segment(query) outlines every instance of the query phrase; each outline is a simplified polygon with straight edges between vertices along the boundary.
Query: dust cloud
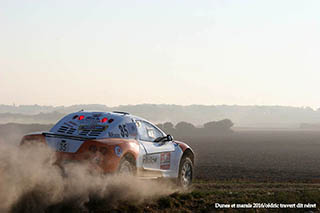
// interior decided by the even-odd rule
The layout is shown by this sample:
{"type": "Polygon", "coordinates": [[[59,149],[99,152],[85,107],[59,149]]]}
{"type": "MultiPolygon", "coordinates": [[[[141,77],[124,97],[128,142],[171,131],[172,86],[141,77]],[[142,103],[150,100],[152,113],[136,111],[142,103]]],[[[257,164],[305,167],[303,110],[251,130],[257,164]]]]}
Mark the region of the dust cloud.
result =
{"type": "Polygon", "coordinates": [[[60,168],[54,164],[55,160],[55,153],[46,146],[41,144],[19,147],[2,143],[0,146],[0,212],[59,212],[63,209],[69,212],[87,212],[88,206],[91,209],[98,206],[104,210],[116,207],[122,202],[135,204],[170,194],[178,190],[172,184],[168,183],[142,180],[131,176],[107,175],[109,176],[93,174],[89,170],[87,164],[70,164],[65,166],[65,172],[63,175],[60,168]]]}

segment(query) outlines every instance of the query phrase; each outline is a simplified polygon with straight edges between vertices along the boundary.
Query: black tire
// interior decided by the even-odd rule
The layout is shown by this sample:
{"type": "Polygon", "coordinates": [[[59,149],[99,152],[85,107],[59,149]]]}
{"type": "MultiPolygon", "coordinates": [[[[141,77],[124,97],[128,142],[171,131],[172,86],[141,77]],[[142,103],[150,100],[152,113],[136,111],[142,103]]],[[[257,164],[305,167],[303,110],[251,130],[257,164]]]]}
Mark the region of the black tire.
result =
{"type": "Polygon", "coordinates": [[[135,175],[135,170],[136,170],[135,166],[130,160],[126,158],[122,158],[120,161],[118,168],[118,169],[117,173],[121,175],[135,175]]]}
{"type": "Polygon", "coordinates": [[[186,189],[192,185],[194,169],[193,163],[191,159],[187,156],[183,156],[183,157],[180,162],[179,169],[179,175],[177,181],[177,185],[185,189],[186,189]]]}

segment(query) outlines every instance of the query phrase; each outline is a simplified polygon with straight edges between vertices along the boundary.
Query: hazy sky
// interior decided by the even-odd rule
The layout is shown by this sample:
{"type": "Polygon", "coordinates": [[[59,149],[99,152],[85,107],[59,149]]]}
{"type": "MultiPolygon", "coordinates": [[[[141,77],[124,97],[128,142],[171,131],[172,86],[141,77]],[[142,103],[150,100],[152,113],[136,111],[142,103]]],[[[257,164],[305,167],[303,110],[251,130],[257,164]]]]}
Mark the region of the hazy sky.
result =
{"type": "Polygon", "coordinates": [[[24,104],[63,105],[96,103],[110,105],[149,103],[192,104],[286,105],[320,107],[320,1],[268,0],[227,0],[223,1],[167,0],[122,1],[46,0],[0,0],[0,104],[24,104]]]}

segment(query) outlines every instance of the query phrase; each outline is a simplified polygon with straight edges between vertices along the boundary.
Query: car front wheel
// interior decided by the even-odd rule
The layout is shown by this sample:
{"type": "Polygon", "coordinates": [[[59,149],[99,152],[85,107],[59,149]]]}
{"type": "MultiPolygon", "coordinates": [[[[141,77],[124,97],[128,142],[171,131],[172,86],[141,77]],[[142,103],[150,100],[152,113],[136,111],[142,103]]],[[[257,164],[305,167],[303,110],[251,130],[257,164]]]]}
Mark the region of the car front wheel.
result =
{"type": "Polygon", "coordinates": [[[178,185],[185,189],[191,186],[192,185],[193,175],[193,164],[190,158],[186,156],[184,156],[181,160],[179,168],[178,185]]]}

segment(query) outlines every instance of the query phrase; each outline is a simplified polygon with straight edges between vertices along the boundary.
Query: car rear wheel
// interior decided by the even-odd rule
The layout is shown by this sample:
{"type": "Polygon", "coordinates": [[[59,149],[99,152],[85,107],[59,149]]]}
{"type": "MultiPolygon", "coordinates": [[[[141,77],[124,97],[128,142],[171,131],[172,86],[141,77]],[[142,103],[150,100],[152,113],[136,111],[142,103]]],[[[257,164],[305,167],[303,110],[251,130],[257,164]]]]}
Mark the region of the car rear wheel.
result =
{"type": "Polygon", "coordinates": [[[123,175],[134,175],[135,173],[135,167],[132,162],[131,163],[128,159],[124,158],[122,160],[121,158],[118,169],[118,174],[123,175]]]}
{"type": "Polygon", "coordinates": [[[192,185],[193,177],[193,163],[189,157],[188,156],[184,156],[181,160],[179,168],[178,185],[185,189],[191,186],[192,185]]]}

